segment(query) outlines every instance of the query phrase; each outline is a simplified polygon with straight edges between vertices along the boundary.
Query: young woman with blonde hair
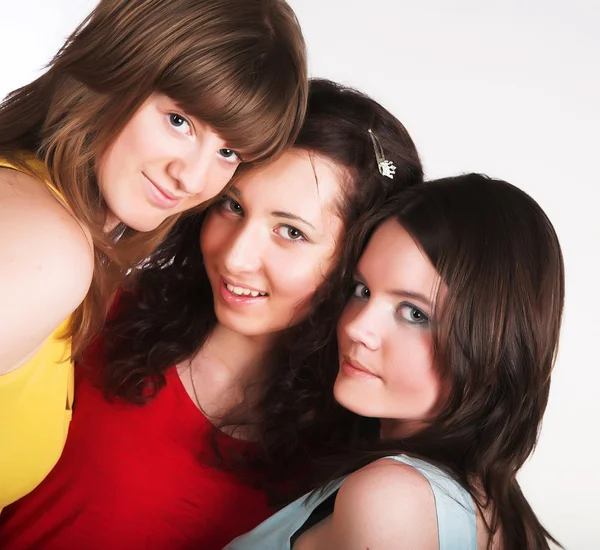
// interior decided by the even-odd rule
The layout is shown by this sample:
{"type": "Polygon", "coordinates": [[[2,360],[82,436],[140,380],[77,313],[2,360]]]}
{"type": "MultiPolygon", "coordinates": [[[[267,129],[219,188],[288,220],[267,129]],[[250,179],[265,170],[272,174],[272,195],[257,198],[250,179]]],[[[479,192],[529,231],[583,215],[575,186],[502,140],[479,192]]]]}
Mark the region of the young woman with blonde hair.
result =
{"type": "Polygon", "coordinates": [[[258,162],[278,156],[293,142],[303,120],[307,92],[305,46],[298,23],[290,7],[282,0],[102,0],[53,58],[45,75],[8,95],[0,107],[0,398],[0,508],[31,491],[44,477],[60,457],[70,420],[72,400],[72,363],[103,323],[110,298],[129,273],[153,252],[183,211],[203,206],[226,186],[241,162],[258,162]]]}

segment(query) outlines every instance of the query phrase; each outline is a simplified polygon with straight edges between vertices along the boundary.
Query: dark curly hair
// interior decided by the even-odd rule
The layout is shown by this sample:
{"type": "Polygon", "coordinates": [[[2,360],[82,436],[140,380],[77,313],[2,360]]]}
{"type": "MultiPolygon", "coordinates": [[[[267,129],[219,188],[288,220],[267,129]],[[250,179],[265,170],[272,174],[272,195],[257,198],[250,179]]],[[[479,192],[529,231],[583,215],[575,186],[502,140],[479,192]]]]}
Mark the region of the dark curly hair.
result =
{"type": "MultiPolygon", "coordinates": [[[[335,326],[346,297],[341,281],[356,259],[341,251],[336,266],[314,295],[310,314],[298,324],[281,332],[265,360],[263,378],[256,407],[260,419],[254,427],[259,437],[253,465],[263,464],[272,485],[300,478],[297,472],[309,470],[312,457],[327,452],[327,448],[360,436],[362,429],[357,422],[343,422],[349,413],[334,403],[331,390],[336,370],[337,360],[335,326]]],[[[138,278],[135,289],[121,300],[119,316],[106,328],[106,366],[100,382],[108,397],[119,397],[134,403],[144,403],[165,385],[164,371],[195,354],[203,345],[216,324],[211,287],[205,272],[199,246],[199,234],[204,218],[202,214],[186,216],[179,222],[138,278]]],[[[357,224],[366,213],[379,209],[384,202],[403,188],[420,184],[423,178],[422,167],[414,144],[404,126],[383,107],[362,93],[327,80],[317,79],[310,82],[307,117],[293,147],[324,156],[343,169],[347,180],[343,186],[339,209],[346,231],[357,224]],[[393,179],[382,176],[378,169],[369,128],[377,138],[386,156],[397,168],[393,179]]],[[[245,424],[244,416],[233,412],[223,423],[230,426],[245,424]]],[[[298,482],[298,491],[305,489],[298,482]]]]}

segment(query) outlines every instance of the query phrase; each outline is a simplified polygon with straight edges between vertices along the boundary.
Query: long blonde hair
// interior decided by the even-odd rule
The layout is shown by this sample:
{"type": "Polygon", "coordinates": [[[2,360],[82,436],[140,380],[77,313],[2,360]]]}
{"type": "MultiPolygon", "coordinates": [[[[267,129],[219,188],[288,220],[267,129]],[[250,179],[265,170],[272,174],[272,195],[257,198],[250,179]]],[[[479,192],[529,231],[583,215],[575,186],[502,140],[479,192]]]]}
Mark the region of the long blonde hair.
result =
{"type": "Polygon", "coordinates": [[[46,73],[33,82],[10,93],[0,106],[0,154],[26,169],[18,154],[31,152],[44,161],[53,183],[63,195],[77,219],[89,228],[94,243],[95,269],[92,284],[86,297],[73,316],[69,332],[73,339],[73,358],[77,357],[102,324],[111,295],[129,272],[148,256],[164,238],[179,216],[171,217],[153,231],[142,233],[120,226],[108,235],[103,230],[107,207],[99,191],[95,170],[97,162],[144,101],[154,92],[163,93],[178,103],[184,111],[213,127],[233,149],[245,151],[245,160],[262,161],[275,157],[292,144],[301,126],[306,107],[307,85],[305,44],[295,14],[283,0],[102,0],[69,38],[51,62],[46,73]]]}

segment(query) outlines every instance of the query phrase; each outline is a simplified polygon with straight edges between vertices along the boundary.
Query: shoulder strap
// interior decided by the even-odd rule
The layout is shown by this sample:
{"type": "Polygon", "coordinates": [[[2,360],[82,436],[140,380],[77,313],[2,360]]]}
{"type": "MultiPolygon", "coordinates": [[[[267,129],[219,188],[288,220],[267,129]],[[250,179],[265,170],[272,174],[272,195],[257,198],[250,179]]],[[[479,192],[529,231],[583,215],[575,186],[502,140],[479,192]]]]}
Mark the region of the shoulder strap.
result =
{"type": "MultiPolygon", "coordinates": [[[[36,176],[52,193],[64,206],[71,210],[66,200],[62,194],[51,181],[45,165],[40,159],[29,153],[25,154],[20,154],[19,156],[23,163],[28,167],[32,174],[36,176]]],[[[23,171],[22,167],[0,156],[0,167],[8,168],[17,171],[23,171]]]]}
{"type": "Polygon", "coordinates": [[[438,527],[439,550],[477,550],[476,515],[475,507],[471,495],[459,483],[439,468],[423,460],[403,455],[387,457],[412,467],[421,473],[428,481],[434,495],[438,527]]]}

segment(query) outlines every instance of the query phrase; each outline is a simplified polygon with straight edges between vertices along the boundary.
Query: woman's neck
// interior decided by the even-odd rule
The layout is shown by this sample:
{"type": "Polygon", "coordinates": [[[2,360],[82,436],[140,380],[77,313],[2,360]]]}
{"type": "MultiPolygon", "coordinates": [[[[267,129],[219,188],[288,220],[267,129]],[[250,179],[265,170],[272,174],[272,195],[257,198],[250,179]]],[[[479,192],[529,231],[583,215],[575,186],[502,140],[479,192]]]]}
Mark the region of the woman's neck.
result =
{"type": "Polygon", "coordinates": [[[121,221],[109,210],[107,210],[103,231],[107,234],[114,230],[121,221]]]}
{"type": "Polygon", "coordinates": [[[268,350],[273,338],[262,336],[255,337],[243,335],[233,331],[218,322],[196,357],[215,363],[220,364],[224,372],[229,378],[239,380],[243,382],[255,377],[260,365],[260,360],[268,350]]]}
{"type": "Polygon", "coordinates": [[[190,381],[191,395],[205,415],[217,423],[224,417],[241,405],[245,407],[253,401],[252,396],[247,393],[260,385],[262,359],[272,344],[272,338],[260,337],[250,337],[234,332],[218,323],[200,350],[189,360],[180,365],[180,375],[184,381],[187,373],[190,381]]]}
{"type": "Polygon", "coordinates": [[[402,420],[386,418],[380,418],[380,438],[384,440],[405,438],[410,436],[425,428],[427,426],[427,422],[422,420],[402,420]]]}

